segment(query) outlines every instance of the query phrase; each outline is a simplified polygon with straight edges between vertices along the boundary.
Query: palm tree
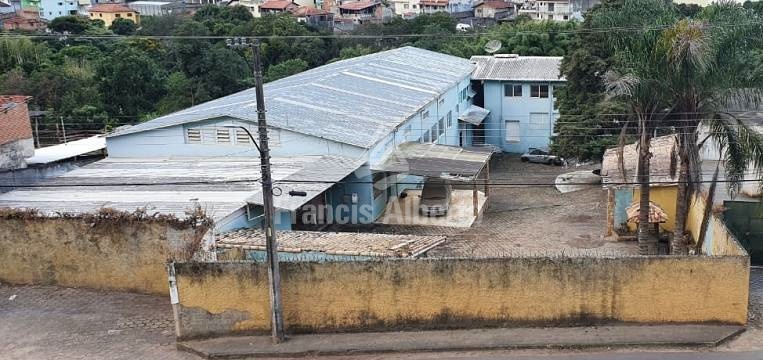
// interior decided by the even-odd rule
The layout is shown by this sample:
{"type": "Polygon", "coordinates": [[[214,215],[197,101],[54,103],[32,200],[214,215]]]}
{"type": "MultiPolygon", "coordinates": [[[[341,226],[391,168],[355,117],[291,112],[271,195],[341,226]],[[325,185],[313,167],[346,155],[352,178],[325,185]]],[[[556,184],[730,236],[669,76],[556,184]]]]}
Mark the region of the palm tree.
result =
{"type": "Polygon", "coordinates": [[[628,0],[605,2],[597,13],[597,17],[591,20],[594,30],[598,27],[606,32],[607,43],[616,55],[614,64],[604,77],[607,98],[619,98],[630,109],[631,117],[623,127],[620,142],[620,167],[623,172],[622,148],[625,143],[624,139],[628,133],[628,125],[631,121],[637,125],[635,135],[639,136],[638,149],[637,181],[640,188],[638,238],[640,254],[651,255],[657,254],[657,239],[649,223],[650,175],[650,142],[653,133],[670,112],[669,105],[665,100],[669,98],[668,90],[662,80],[669,67],[665,58],[658,50],[661,30],[673,24],[677,16],[672,6],[661,0],[628,0]],[[628,24],[627,28],[622,26],[628,24]]]}
{"type": "Polygon", "coordinates": [[[700,146],[708,139],[699,139],[701,124],[710,129],[708,137],[722,149],[725,171],[730,193],[735,194],[744,175],[751,164],[758,171],[763,170],[763,139],[743,121],[730,112],[723,112],[729,107],[750,105],[759,103],[763,92],[763,79],[755,79],[750,68],[753,42],[758,41],[763,28],[760,17],[740,5],[729,2],[720,2],[707,7],[696,18],[680,20],[661,34],[658,50],[671,66],[664,79],[669,89],[670,101],[673,113],[668,122],[676,131],[679,161],[676,224],[671,245],[671,254],[686,254],[688,249],[686,226],[691,196],[700,190],[696,185],[701,181],[700,146]]]}

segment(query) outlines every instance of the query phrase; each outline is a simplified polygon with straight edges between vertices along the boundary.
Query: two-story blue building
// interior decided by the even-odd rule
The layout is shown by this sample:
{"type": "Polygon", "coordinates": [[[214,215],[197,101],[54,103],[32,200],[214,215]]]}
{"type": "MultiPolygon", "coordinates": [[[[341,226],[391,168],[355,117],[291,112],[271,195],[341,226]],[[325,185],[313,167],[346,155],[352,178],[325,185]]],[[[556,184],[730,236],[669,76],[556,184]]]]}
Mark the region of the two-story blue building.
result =
{"type": "MultiPolygon", "coordinates": [[[[422,182],[421,172],[403,170],[396,172],[380,170],[402,143],[418,143],[431,153],[437,153],[437,146],[460,146],[461,140],[459,116],[471,108],[470,83],[474,64],[465,59],[412,47],[396,49],[336,62],[269,83],[264,85],[271,152],[274,159],[302,156],[332,155],[341,157],[343,166],[333,169],[333,163],[316,164],[328,174],[342,174],[349,159],[363,164],[319,195],[312,193],[299,204],[326,205],[335,213],[316,215],[353,222],[365,223],[374,221],[383,211],[388,201],[404,190],[422,182]]],[[[106,138],[109,158],[136,158],[169,157],[173,158],[256,157],[253,145],[244,131],[237,127],[244,126],[256,135],[257,115],[254,89],[249,89],[140,124],[120,129],[106,138]]],[[[321,171],[296,171],[313,175],[284,177],[283,183],[275,182],[284,192],[301,184],[303,188],[321,181],[321,171]]],[[[300,217],[304,208],[277,209],[283,218],[300,217]]],[[[447,166],[441,170],[441,176],[472,177],[476,174],[455,171],[450,175],[447,166]]],[[[229,220],[242,226],[256,226],[255,222],[229,220]]],[[[257,215],[262,210],[255,208],[246,212],[257,215]]],[[[249,203],[262,204],[258,199],[250,199],[249,203]]],[[[289,229],[290,224],[283,224],[278,228],[289,229]]]]}
{"type": "Polygon", "coordinates": [[[561,57],[520,56],[513,54],[497,54],[490,56],[475,56],[470,59],[476,66],[472,79],[472,85],[476,94],[475,103],[490,111],[482,122],[472,122],[466,126],[466,145],[492,144],[505,152],[516,153],[523,153],[531,147],[540,148],[548,147],[559,114],[556,108],[554,92],[567,81],[560,74],[561,57]]]}

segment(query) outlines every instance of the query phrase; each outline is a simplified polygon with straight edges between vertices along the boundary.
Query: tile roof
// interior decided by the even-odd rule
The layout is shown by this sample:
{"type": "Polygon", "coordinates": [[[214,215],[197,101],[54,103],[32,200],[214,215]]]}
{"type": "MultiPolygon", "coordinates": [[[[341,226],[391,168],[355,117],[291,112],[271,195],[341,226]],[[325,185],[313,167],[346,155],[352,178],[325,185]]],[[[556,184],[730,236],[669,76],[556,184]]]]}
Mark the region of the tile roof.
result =
{"type": "MultiPolygon", "coordinates": [[[[403,258],[414,258],[445,242],[445,236],[425,236],[369,233],[337,232],[287,231],[277,231],[278,251],[294,253],[307,252],[321,252],[333,255],[403,258]]],[[[241,229],[217,235],[216,240],[216,248],[254,250],[265,251],[265,240],[264,233],[257,229],[241,229]]]]}
{"type": "Polygon", "coordinates": [[[294,16],[301,17],[307,16],[326,15],[330,14],[330,12],[324,10],[309,6],[301,6],[292,12],[294,16]]]}
{"type": "Polygon", "coordinates": [[[448,4],[448,0],[421,0],[420,3],[421,6],[447,6],[448,4]]]}
{"type": "Polygon", "coordinates": [[[474,7],[478,7],[482,6],[491,8],[496,9],[501,9],[510,8],[513,6],[509,3],[504,1],[496,0],[494,1],[484,1],[475,5],[474,6],[474,7]]]}
{"type": "MultiPolygon", "coordinates": [[[[633,187],[638,186],[632,183],[637,182],[637,176],[638,152],[637,143],[627,145],[623,147],[623,163],[625,171],[625,176],[623,176],[619,163],[618,148],[607,149],[604,155],[601,172],[602,178],[602,183],[604,187],[633,187]]],[[[671,135],[664,136],[653,138],[650,143],[650,151],[652,155],[650,162],[650,182],[652,182],[652,186],[672,186],[677,180],[677,170],[676,172],[677,157],[675,145],[675,136],[671,135]]]]}
{"type": "Polygon", "coordinates": [[[562,57],[523,56],[519,56],[512,54],[497,54],[490,56],[473,56],[470,60],[477,66],[472,76],[472,80],[495,80],[518,81],[552,81],[559,82],[567,80],[560,73],[560,69],[562,57]]]}
{"type": "MultiPolygon", "coordinates": [[[[395,49],[335,62],[269,83],[264,85],[266,106],[269,126],[297,132],[363,148],[370,148],[409,118],[413,116],[456,84],[470,75],[475,67],[468,60],[440,53],[412,47],[403,47],[395,49]]],[[[221,117],[233,117],[241,120],[256,121],[255,92],[252,88],[130,127],[118,130],[109,136],[118,136],[221,117]]]]}
{"type": "Polygon", "coordinates": [[[345,10],[360,10],[379,5],[381,4],[380,2],[370,1],[355,1],[351,2],[348,2],[340,5],[339,8],[345,10]]]}
{"type": "Polygon", "coordinates": [[[291,6],[295,6],[295,4],[290,0],[268,0],[263,3],[258,7],[261,9],[269,9],[282,10],[286,9],[291,6]]]}
{"type": "Polygon", "coordinates": [[[92,12],[113,13],[132,12],[136,11],[132,9],[123,4],[98,4],[90,7],[88,11],[92,12]]]}
{"type": "MultiPolygon", "coordinates": [[[[218,220],[243,207],[248,201],[261,204],[255,197],[261,192],[260,178],[261,178],[259,158],[240,158],[218,157],[214,158],[166,158],[162,159],[134,158],[109,158],[93,163],[40,183],[41,187],[20,188],[0,195],[0,207],[37,209],[46,214],[55,214],[60,212],[89,213],[105,207],[126,211],[133,211],[138,208],[147,208],[150,213],[172,214],[181,217],[197,203],[205,209],[209,215],[218,220]]],[[[291,210],[309,201],[316,195],[333,185],[337,175],[358,163],[346,157],[324,155],[281,158],[271,158],[275,187],[284,188],[281,195],[274,198],[275,207],[291,210]],[[326,181],[326,183],[291,183],[282,186],[277,181],[294,178],[303,178],[308,175],[315,181],[326,181]],[[288,196],[288,189],[306,191],[309,196],[303,197],[288,196]],[[340,170],[335,168],[343,163],[346,167],[340,170]],[[315,169],[319,167],[324,170],[320,173],[315,169]]]]}

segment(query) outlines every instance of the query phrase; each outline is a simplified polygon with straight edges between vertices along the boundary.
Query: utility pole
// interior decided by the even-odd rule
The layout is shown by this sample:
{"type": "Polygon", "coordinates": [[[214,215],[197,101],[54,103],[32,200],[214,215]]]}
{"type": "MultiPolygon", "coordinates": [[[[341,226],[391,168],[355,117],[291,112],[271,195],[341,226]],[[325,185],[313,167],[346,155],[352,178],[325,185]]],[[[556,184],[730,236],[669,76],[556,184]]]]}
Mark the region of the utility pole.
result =
{"type": "Polygon", "coordinates": [[[280,282],[280,276],[275,227],[274,226],[274,212],[273,191],[266,119],[266,112],[264,102],[264,97],[260,48],[260,42],[256,38],[252,44],[248,43],[246,38],[234,38],[225,40],[228,46],[236,48],[250,47],[253,53],[254,61],[254,70],[259,143],[258,147],[261,161],[261,178],[263,197],[266,245],[266,253],[268,268],[269,287],[271,310],[271,326],[273,342],[278,343],[285,341],[280,282]]]}
{"type": "Polygon", "coordinates": [[[67,143],[67,139],[65,127],[63,116],[60,116],[61,127],[62,129],[63,139],[64,143],[67,143]]]}

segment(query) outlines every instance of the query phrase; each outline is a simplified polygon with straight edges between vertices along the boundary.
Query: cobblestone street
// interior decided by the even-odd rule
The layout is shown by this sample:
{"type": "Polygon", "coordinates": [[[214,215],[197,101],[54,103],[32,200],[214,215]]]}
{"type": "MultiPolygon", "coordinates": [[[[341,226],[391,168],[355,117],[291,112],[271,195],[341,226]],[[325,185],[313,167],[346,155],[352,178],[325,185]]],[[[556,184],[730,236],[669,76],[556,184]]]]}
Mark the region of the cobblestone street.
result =
{"type": "Polygon", "coordinates": [[[198,359],[192,355],[175,351],[175,347],[172,316],[168,298],[136,294],[43,286],[16,286],[0,285],[0,359],[198,359]]]}

